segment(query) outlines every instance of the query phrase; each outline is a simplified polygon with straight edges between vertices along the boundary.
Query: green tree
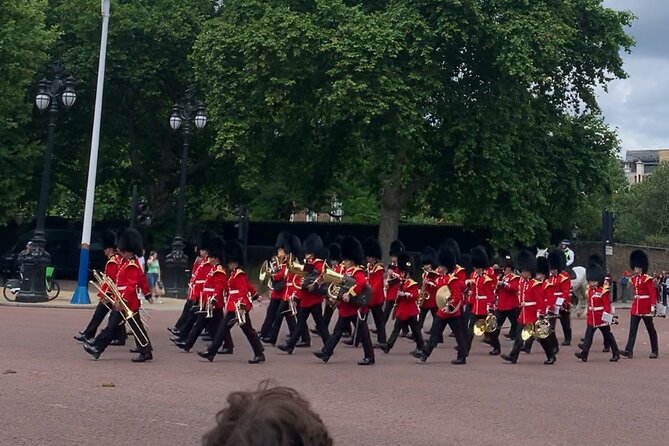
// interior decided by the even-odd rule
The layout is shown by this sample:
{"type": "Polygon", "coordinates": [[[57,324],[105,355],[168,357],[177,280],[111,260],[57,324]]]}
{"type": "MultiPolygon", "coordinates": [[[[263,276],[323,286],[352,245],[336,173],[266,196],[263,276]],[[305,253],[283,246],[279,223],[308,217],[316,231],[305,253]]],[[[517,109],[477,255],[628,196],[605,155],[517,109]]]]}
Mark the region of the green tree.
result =
{"type": "Polygon", "coordinates": [[[192,56],[199,81],[206,87],[217,134],[210,153],[218,157],[232,156],[238,169],[244,172],[238,199],[247,201],[279,193],[274,202],[293,202],[297,207],[326,208],[332,195],[338,194],[345,203],[351,186],[365,191],[353,196],[376,195],[380,225],[379,237],[386,246],[395,237],[403,210],[420,208],[428,216],[454,215],[466,225],[491,227],[497,244],[546,240],[550,229],[564,225],[576,209],[582,193],[602,181],[600,171],[608,165],[618,144],[614,134],[605,127],[598,110],[593,90],[614,78],[625,78],[619,51],[629,49],[634,41],[623,31],[632,19],[631,14],[609,10],[595,0],[517,2],[512,0],[435,2],[426,0],[365,2],[336,0],[276,1],[225,1],[218,16],[210,20],[199,37],[192,56]]]}
{"type": "Polygon", "coordinates": [[[644,182],[630,186],[628,191],[616,195],[614,210],[615,214],[615,239],[625,242],[665,246],[669,246],[669,165],[662,164],[650,175],[644,178],[644,182]]]}
{"type": "Polygon", "coordinates": [[[38,71],[47,60],[47,54],[57,35],[54,29],[47,26],[45,19],[46,0],[5,0],[0,3],[0,64],[2,75],[0,75],[0,224],[22,213],[23,205],[30,190],[25,187],[31,181],[34,164],[39,162],[42,149],[41,142],[32,135],[27,124],[30,119],[36,87],[38,71]]]}
{"type": "MultiPolygon", "coordinates": [[[[172,105],[180,100],[194,77],[187,57],[204,21],[215,14],[217,0],[200,0],[188,2],[173,0],[114,1],[111,6],[96,203],[96,218],[126,218],[129,213],[132,184],[139,184],[140,197],[147,200],[155,219],[170,219],[174,213],[181,157],[182,133],[172,133],[168,123],[172,105]]],[[[85,191],[99,51],[101,20],[99,3],[86,0],[50,0],[49,23],[63,30],[53,55],[63,55],[68,68],[78,81],[77,88],[79,99],[67,122],[59,126],[54,177],[56,184],[53,205],[62,214],[76,218],[82,214],[85,191]]],[[[204,148],[210,137],[205,127],[204,131],[193,131],[189,161],[189,191],[216,178],[217,173],[204,148]]],[[[197,212],[201,206],[189,203],[188,210],[197,212]]]]}

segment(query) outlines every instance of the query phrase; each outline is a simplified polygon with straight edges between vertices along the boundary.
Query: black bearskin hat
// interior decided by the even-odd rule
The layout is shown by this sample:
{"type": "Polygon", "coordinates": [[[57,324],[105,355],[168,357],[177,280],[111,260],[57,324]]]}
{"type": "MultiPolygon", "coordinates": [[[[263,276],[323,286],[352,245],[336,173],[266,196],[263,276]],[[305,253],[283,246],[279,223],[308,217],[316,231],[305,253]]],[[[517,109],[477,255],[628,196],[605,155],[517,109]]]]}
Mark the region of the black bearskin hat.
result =
{"type": "Polygon", "coordinates": [[[207,250],[208,243],[210,239],[214,237],[215,235],[212,231],[208,230],[204,230],[200,235],[200,236],[196,244],[197,244],[198,249],[203,250],[207,250]]]}
{"type": "Polygon", "coordinates": [[[413,269],[413,260],[410,254],[406,253],[407,252],[403,252],[399,254],[397,264],[400,271],[405,272],[411,273],[413,269]]]}
{"type": "Polygon", "coordinates": [[[586,279],[588,282],[595,281],[599,283],[599,286],[603,284],[605,280],[605,273],[603,267],[596,263],[591,263],[589,267],[587,268],[586,273],[586,279]]]}
{"type": "Polygon", "coordinates": [[[439,249],[438,258],[438,264],[446,268],[449,273],[453,272],[455,268],[456,264],[456,258],[454,254],[452,249],[446,244],[442,244],[439,249]]]}
{"type": "Polygon", "coordinates": [[[393,256],[397,257],[401,253],[405,251],[405,247],[403,243],[399,240],[395,240],[391,242],[389,250],[389,256],[393,256]]]}
{"type": "Polygon", "coordinates": [[[361,243],[360,244],[359,240],[353,237],[346,237],[342,240],[341,247],[342,258],[352,261],[359,265],[365,264],[365,258],[361,243]]]}
{"type": "Polygon", "coordinates": [[[510,251],[505,249],[499,249],[499,256],[498,262],[499,266],[503,269],[508,268],[515,269],[515,263],[512,255],[510,251]]]}
{"type": "Polygon", "coordinates": [[[342,261],[341,246],[337,243],[331,243],[328,248],[329,252],[328,260],[329,259],[334,261],[341,262],[342,261]]]}
{"type": "Polygon", "coordinates": [[[548,261],[551,269],[555,269],[561,272],[565,267],[565,257],[563,251],[556,249],[554,249],[549,252],[548,257],[548,261]]]}
{"type": "Polygon", "coordinates": [[[208,240],[207,249],[206,247],[209,257],[216,257],[221,263],[225,263],[224,250],[225,243],[221,237],[216,236],[208,240]]]}
{"type": "Polygon", "coordinates": [[[421,253],[421,264],[424,265],[429,264],[433,267],[437,267],[437,252],[430,246],[426,246],[428,247],[424,247],[421,253]]]}
{"type": "Polygon", "coordinates": [[[137,256],[143,256],[143,243],[141,234],[136,230],[132,228],[126,228],[122,233],[119,239],[118,243],[118,247],[120,251],[132,252],[137,256]]]}
{"type": "Polygon", "coordinates": [[[102,241],[103,249],[115,249],[117,245],[117,237],[115,232],[110,230],[107,230],[103,232],[102,237],[102,241]]]}
{"type": "Polygon", "coordinates": [[[603,269],[604,265],[604,262],[600,255],[596,254],[593,254],[589,256],[588,261],[588,265],[596,264],[602,267],[603,269]]]}
{"type": "Polygon", "coordinates": [[[536,258],[531,252],[527,251],[522,251],[518,256],[517,260],[518,270],[523,271],[529,271],[533,276],[537,270],[536,258]]]}
{"type": "Polygon", "coordinates": [[[635,267],[641,268],[644,274],[646,274],[648,270],[649,265],[649,261],[647,256],[645,252],[641,250],[633,250],[630,255],[630,268],[634,269],[635,267]]]}
{"type": "Polygon", "coordinates": [[[292,236],[288,231],[283,231],[278,234],[275,244],[275,250],[281,248],[287,253],[291,253],[291,242],[292,236]]]}
{"type": "Polygon", "coordinates": [[[449,239],[445,240],[444,244],[450,248],[453,253],[455,257],[456,264],[461,262],[461,253],[460,248],[458,242],[451,238],[447,238],[449,239]]]}
{"type": "Polygon", "coordinates": [[[224,252],[226,263],[236,263],[240,267],[244,265],[244,256],[243,247],[241,243],[237,240],[233,240],[225,243],[224,252]]]}
{"type": "Polygon", "coordinates": [[[550,267],[548,259],[545,257],[541,256],[536,259],[536,266],[537,272],[538,274],[542,274],[546,277],[550,275],[550,267]]]}
{"type": "Polygon", "coordinates": [[[316,258],[323,260],[325,260],[329,258],[329,250],[327,246],[323,246],[315,255],[316,258]]]}
{"type": "Polygon", "coordinates": [[[458,263],[465,271],[468,277],[470,275],[473,269],[471,255],[468,253],[463,253],[465,254],[461,254],[460,259],[458,263]]]}
{"type": "Polygon", "coordinates": [[[484,248],[479,245],[471,250],[470,255],[471,253],[471,264],[473,268],[489,268],[489,261],[488,256],[484,248]]]}
{"type": "Polygon", "coordinates": [[[365,257],[372,257],[378,259],[382,259],[382,249],[380,243],[378,239],[373,237],[368,237],[370,238],[365,239],[363,243],[363,249],[365,257]]]}
{"type": "Polygon", "coordinates": [[[299,237],[295,235],[291,235],[291,247],[290,252],[293,256],[294,258],[299,259],[303,259],[304,255],[302,247],[302,244],[299,237]]]}
{"type": "Polygon", "coordinates": [[[320,236],[314,233],[312,233],[305,239],[302,245],[303,251],[306,254],[311,254],[317,256],[323,248],[323,242],[320,236]]]}

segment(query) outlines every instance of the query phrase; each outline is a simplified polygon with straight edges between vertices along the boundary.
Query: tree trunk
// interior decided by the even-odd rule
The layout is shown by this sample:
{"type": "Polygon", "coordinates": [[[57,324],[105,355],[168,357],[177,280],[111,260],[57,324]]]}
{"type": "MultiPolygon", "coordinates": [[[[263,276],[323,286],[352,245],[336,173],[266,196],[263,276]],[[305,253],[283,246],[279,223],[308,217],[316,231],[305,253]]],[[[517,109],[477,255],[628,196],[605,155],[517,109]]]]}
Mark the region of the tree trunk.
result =
{"type": "Polygon", "coordinates": [[[385,187],[381,198],[380,219],[378,237],[382,248],[383,258],[386,263],[389,261],[388,250],[391,242],[398,238],[398,228],[402,206],[402,199],[399,187],[385,187]]]}

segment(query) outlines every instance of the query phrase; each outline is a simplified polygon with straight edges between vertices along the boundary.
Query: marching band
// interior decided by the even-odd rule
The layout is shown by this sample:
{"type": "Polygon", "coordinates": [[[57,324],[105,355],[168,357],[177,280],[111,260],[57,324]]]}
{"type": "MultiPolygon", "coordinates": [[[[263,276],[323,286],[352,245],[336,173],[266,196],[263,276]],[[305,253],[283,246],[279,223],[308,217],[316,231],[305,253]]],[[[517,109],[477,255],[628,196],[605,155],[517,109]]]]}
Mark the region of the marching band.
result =
{"type": "MultiPolygon", "coordinates": [[[[374,348],[389,354],[400,336],[410,337],[417,346],[410,355],[425,363],[438,345],[444,343],[444,330],[449,327],[456,344],[457,356],[450,362],[455,365],[466,365],[474,338],[479,336],[493,348],[489,353],[515,365],[522,351],[530,353],[534,339],[540,344],[546,356],[545,365],[555,364],[560,350],[556,327],[559,319],[564,337],[562,346],[571,345],[571,278],[563,251],[555,249],[543,257],[522,250],[515,261],[509,251],[502,250],[492,263],[484,247],[475,247],[467,254],[461,254],[457,242],[449,238],[435,251],[431,246],[422,249],[420,282],[414,281],[415,263],[400,240],[392,241],[389,252],[392,263],[386,266],[381,262],[381,247],[378,239],[370,238],[361,243],[354,237],[345,237],[325,247],[319,235],[311,234],[302,242],[293,234],[282,232],[277,238],[273,255],[261,265],[259,278],[261,286],[269,290],[269,306],[259,334],[253,327],[250,315],[259,294],[251,284],[244,269],[243,248],[238,241],[225,242],[218,236],[205,231],[198,242],[199,254],[193,265],[188,297],[178,321],[168,329],[176,337],[170,338],[178,348],[188,353],[201,336],[210,344],[197,355],[211,362],[217,354],[231,355],[235,351],[230,329],[237,324],[250,343],[254,356],[247,361],[252,365],[266,362],[264,342],[291,356],[296,347],[310,347],[308,319],[313,319],[316,329],[310,331],[321,338],[323,347],[313,354],[322,361],[328,363],[342,337],[350,336],[349,345],[362,344],[363,356],[358,365],[372,365],[376,362],[374,348]],[[506,336],[514,341],[510,352],[502,354],[499,338],[502,326],[508,320],[512,326],[506,336]],[[284,319],[290,333],[285,343],[276,344],[284,319]],[[422,338],[427,313],[433,315],[427,339],[422,338]],[[368,324],[372,315],[377,342],[373,345],[368,324]],[[338,317],[331,335],[328,327],[336,310],[338,317]],[[392,321],[392,330],[386,339],[386,323],[392,321]],[[469,272],[461,263],[471,267],[469,272]]],[[[100,300],[86,329],[74,337],[95,360],[111,345],[125,344],[126,324],[137,342],[135,363],[153,359],[151,344],[141,312],[141,295],[151,302],[150,291],[138,258],[142,251],[141,235],[130,228],[120,235],[117,248],[115,233],[105,233],[104,245],[108,260],[103,273],[95,273],[100,300]],[[96,337],[97,330],[108,313],[108,326],[96,337]]],[[[596,330],[602,333],[611,362],[617,362],[621,355],[632,359],[639,323],[643,321],[648,332],[651,346],[650,359],[658,358],[659,351],[654,316],[664,316],[665,310],[658,301],[652,278],[648,274],[648,257],[642,250],[634,250],[630,256],[630,267],[634,272],[631,283],[634,294],[629,335],[625,349],[620,351],[611,327],[618,322],[611,305],[610,286],[598,258],[591,258],[586,270],[587,292],[586,330],[575,356],[586,363],[596,330]]]]}

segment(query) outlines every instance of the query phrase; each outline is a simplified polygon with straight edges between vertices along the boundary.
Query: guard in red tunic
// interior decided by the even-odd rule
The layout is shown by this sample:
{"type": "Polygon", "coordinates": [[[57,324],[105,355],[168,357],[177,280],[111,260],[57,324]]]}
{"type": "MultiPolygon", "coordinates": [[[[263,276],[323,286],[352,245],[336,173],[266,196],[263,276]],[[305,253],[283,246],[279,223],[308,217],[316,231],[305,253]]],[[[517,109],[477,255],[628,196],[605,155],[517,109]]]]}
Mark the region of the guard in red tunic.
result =
{"type": "MultiPolygon", "coordinates": [[[[341,246],[337,243],[331,243],[328,248],[328,262],[330,267],[336,272],[340,274],[344,274],[344,267],[342,263],[341,252],[341,246]]],[[[325,306],[323,318],[324,326],[329,330],[330,323],[333,315],[334,314],[335,304],[328,300],[325,306]]]]}
{"type": "Polygon", "coordinates": [[[269,261],[270,265],[270,301],[266,313],[265,319],[260,331],[260,339],[266,342],[272,339],[270,337],[273,323],[277,318],[277,314],[281,302],[284,298],[286,286],[286,269],[287,257],[291,250],[291,241],[292,235],[287,232],[283,231],[278,234],[275,244],[275,256],[269,261]]]}
{"type": "Polygon", "coordinates": [[[571,345],[572,334],[570,317],[571,299],[571,276],[565,269],[565,257],[562,251],[555,249],[550,252],[548,258],[550,266],[550,276],[548,280],[555,288],[554,292],[557,306],[559,309],[559,318],[564,335],[563,347],[571,345]]]}
{"type": "MultiPolygon", "coordinates": [[[[290,337],[295,329],[296,325],[297,315],[293,315],[290,308],[291,300],[298,306],[299,290],[294,286],[296,282],[294,273],[286,269],[285,278],[285,289],[283,297],[278,309],[268,337],[261,340],[274,346],[277,342],[278,338],[284,319],[288,327],[288,336],[290,337]]],[[[288,247],[288,254],[294,261],[303,262],[303,257],[302,244],[298,236],[290,234],[290,246],[284,246],[284,250],[288,247]]],[[[295,347],[310,347],[310,335],[308,330],[301,333],[301,341],[295,347]]]]}
{"type": "MultiPolygon", "coordinates": [[[[434,322],[438,308],[436,302],[435,296],[437,291],[436,286],[436,279],[440,276],[436,271],[438,264],[437,257],[437,253],[432,247],[428,246],[423,248],[421,255],[422,275],[421,292],[424,297],[420,304],[420,308],[418,321],[419,329],[423,329],[425,320],[428,313],[432,314],[432,324],[434,322]]],[[[425,331],[428,335],[431,331],[431,329],[425,331]]],[[[443,336],[440,341],[443,342],[443,336]]]]}
{"type": "Polygon", "coordinates": [[[371,365],[375,363],[374,352],[367,323],[368,309],[365,304],[371,300],[371,289],[368,285],[366,271],[362,266],[365,262],[364,252],[359,241],[352,237],[345,237],[342,241],[341,246],[343,262],[345,266],[345,275],[355,282],[338,298],[342,301],[338,304],[339,317],[333,333],[321,351],[314,352],[315,356],[325,362],[329,360],[344,331],[353,324],[357,326],[356,337],[360,337],[365,357],[357,363],[361,365],[371,365]]]}
{"type": "Polygon", "coordinates": [[[396,308],[394,328],[388,340],[387,345],[381,347],[384,353],[389,353],[393,347],[399,335],[401,329],[411,329],[412,337],[415,343],[418,351],[422,351],[424,347],[424,343],[417,319],[419,313],[417,303],[419,295],[419,284],[410,277],[413,267],[413,261],[410,255],[406,253],[401,253],[398,257],[398,265],[402,280],[398,293],[398,303],[396,308]]]}
{"type": "MultiPolygon", "coordinates": [[[[107,293],[107,286],[103,284],[98,294],[100,300],[88,325],[84,330],[73,338],[80,342],[91,342],[95,337],[98,328],[110,310],[108,301],[103,301],[103,293],[107,293]]],[[[117,278],[120,265],[122,262],[122,256],[116,252],[116,234],[112,231],[107,230],[103,234],[103,250],[108,259],[104,270],[104,274],[116,283],[117,278]]],[[[113,340],[109,345],[124,345],[127,337],[125,323],[119,327],[118,334],[118,338],[113,340]]]]}
{"type": "Polygon", "coordinates": [[[253,328],[250,315],[253,306],[250,297],[251,293],[247,276],[243,269],[244,262],[243,247],[236,239],[225,244],[225,257],[229,272],[228,287],[228,296],[225,308],[225,315],[222,320],[211,343],[206,351],[198,352],[199,356],[211,362],[224,341],[229,337],[230,330],[233,325],[238,324],[253,349],[254,357],[247,362],[251,365],[265,362],[264,350],[257,333],[253,328]]]}
{"type": "Polygon", "coordinates": [[[135,229],[126,229],[121,235],[119,241],[119,250],[124,260],[120,266],[117,281],[117,286],[122,303],[118,302],[117,311],[111,312],[107,327],[97,336],[93,342],[84,344],[84,350],[97,360],[113,339],[117,337],[117,332],[124,319],[120,312],[122,310],[127,318],[126,322],[135,336],[139,355],[131,360],[135,362],[143,362],[152,360],[152,347],[146,330],[140,316],[141,303],[138,296],[138,289],[144,294],[148,302],[153,302],[147,280],[138,258],[143,252],[143,245],[141,236],[135,229]],[[130,314],[125,312],[126,307],[130,314]]]}
{"type": "Polygon", "coordinates": [[[377,335],[377,340],[379,347],[385,344],[387,340],[386,335],[385,320],[383,310],[385,296],[384,289],[384,281],[385,269],[384,265],[381,261],[382,255],[382,250],[378,239],[372,237],[367,239],[363,243],[363,249],[367,262],[367,272],[368,282],[372,291],[371,301],[369,307],[376,329],[371,331],[377,335]]]}
{"type": "Polygon", "coordinates": [[[188,295],[181,314],[174,326],[167,328],[170,332],[178,337],[185,329],[186,323],[190,318],[193,312],[198,310],[192,307],[197,303],[199,303],[198,296],[195,295],[194,291],[196,278],[200,268],[207,261],[207,252],[206,248],[210,239],[216,235],[207,230],[202,232],[195,248],[195,250],[198,254],[191,269],[191,277],[188,286],[188,295]]]}
{"type": "Polygon", "coordinates": [[[588,282],[588,291],[587,326],[581,352],[576,352],[575,356],[585,362],[587,361],[594,334],[597,329],[601,331],[605,341],[605,345],[609,346],[612,352],[611,362],[615,362],[619,360],[620,356],[619,350],[614,336],[611,331],[610,324],[613,320],[610,296],[610,289],[605,283],[605,273],[603,269],[599,264],[592,263],[586,272],[586,279],[588,282]]]}
{"type": "MultiPolygon", "coordinates": [[[[518,320],[518,324],[512,349],[509,354],[502,354],[501,358],[514,364],[517,362],[523,342],[521,333],[524,327],[536,324],[537,320],[545,318],[545,312],[544,291],[542,282],[533,278],[537,271],[536,258],[528,251],[522,251],[518,257],[518,266],[521,272],[521,276],[518,283],[518,294],[520,309],[518,320]]],[[[547,339],[538,339],[547,357],[543,364],[550,365],[555,363],[556,359],[554,349],[547,339]]]]}
{"type": "MultiPolygon", "coordinates": [[[[196,320],[192,328],[187,337],[182,340],[176,342],[175,345],[187,352],[192,348],[203,330],[207,327],[209,333],[215,334],[223,318],[223,314],[228,288],[228,281],[227,274],[223,266],[224,258],[224,241],[219,237],[213,237],[209,243],[208,252],[208,258],[211,268],[203,287],[201,296],[202,302],[200,306],[204,309],[197,313],[196,320]]],[[[234,347],[232,343],[232,339],[229,337],[220,353],[225,354],[232,354],[234,347]]]]}
{"type": "MultiPolygon", "coordinates": [[[[484,272],[489,266],[489,261],[485,249],[479,246],[472,249],[471,252],[473,271],[468,282],[470,289],[469,300],[471,307],[471,315],[468,326],[468,353],[471,348],[474,336],[474,328],[476,321],[486,318],[488,314],[495,311],[494,280],[484,272]]],[[[498,338],[492,337],[490,340],[490,344],[494,349],[488,353],[492,355],[500,355],[500,344],[498,338]]]]}
{"type": "Polygon", "coordinates": [[[438,310],[432,325],[429,341],[422,350],[412,352],[413,356],[425,362],[439,342],[447,325],[452,329],[457,345],[457,359],[450,361],[455,365],[461,365],[466,363],[467,349],[467,342],[462,310],[464,304],[463,291],[465,286],[464,281],[455,274],[456,266],[456,256],[449,245],[444,244],[439,248],[437,273],[439,274],[435,286],[438,292],[443,286],[449,290],[451,298],[449,304],[438,310]]]}
{"type": "Polygon", "coordinates": [[[647,255],[641,250],[635,250],[630,255],[630,267],[633,271],[633,275],[630,282],[633,292],[633,301],[631,309],[630,331],[627,344],[625,349],[621,354],[629,358],[633,358],[633,351],[636,339],[637,332],[640,321],[643,320],[649,335],[651,347],[650,359],[657,359],[659,350],[657,333],[653,322],[653,318],[657,313],[657,291],[653,282],[653,278],[647,274],[649,264],[647,255]]]}
{"type": "Polygon", "coordinates": [[[384,288],[385,290],[384,320],[387,323],[391,315],[394,308],[401,279],[397,264],[398,255],[405,251],[405,245],[399,240],[394,240],[390,245],[389,251],[390,263],[387,268],[384,288]]]}
{"type": "MultiPolygon", "coordinates": [[[[544,257],[538,257],[536,261],[537,267],[537,271],[535,275],[535,280],[541,282],[542,286],[544,307],[542,312],[549,321],[550,333],[546,339],[549,344],[551,349],[557,354],[559,351],[559,346],[555,331],[556,320],[559,314],[559,310],[556,306],[557,299],[556,292],[557,288],[547,279],[550,275],[550,267],[548,258],[544,257]]],[[[532,345],[534,341],[534,336],[526,341],[524,351],[530,353],[532,345]]]]}
{"type": "Polygon", "coordinates": [[[500,259],[500,265],[503,269],[501,278],[497,283],[497,301],[496,316],[498,324],[498,329],[490,336],[499,339],[499,335],[502,327],[507,319],[511,322],[511,327],[508,338],[515,339],[515,332],[517,329],[517,321],[520,310],[518,296],[518,289],[520,276],[515,273],[515,264],[510,252],[505,252],[500,259]]]}
{"type": "Polygon", "coordinates": [[[324,271],[325,264],[323,259],[316,256],[323,251],[323,243],[321,238],[316,234],[311,234],[304,240],[303,247],[305,255],[305,271],[309,271],[300,280],[300,289],[298,289],[299,306],[297,316],[297,324],[291,335],[286,343],[277,347],[278,349],[291,355],[300,337],[303,333],[308,332],[307,319],[311,315],[324,345],[329,337],[329,332],[322,319],[322,307],[324,296],[324,292],[321,287],[320,279],[324,271]]]}

